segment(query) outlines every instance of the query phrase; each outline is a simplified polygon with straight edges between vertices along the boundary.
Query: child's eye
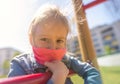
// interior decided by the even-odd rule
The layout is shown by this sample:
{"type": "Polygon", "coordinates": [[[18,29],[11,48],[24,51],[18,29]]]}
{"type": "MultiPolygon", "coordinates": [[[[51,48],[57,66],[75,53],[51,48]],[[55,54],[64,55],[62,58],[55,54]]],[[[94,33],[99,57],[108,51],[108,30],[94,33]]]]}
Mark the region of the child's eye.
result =
{"type": "Polygon", "coordinates": [[[57,43],[64,43],[64,40],[57,40],[57,43]]]}
{"type": "Polygon", "coordinates": [[[44,41],[48,41],[48,39],[46,38],[42,38],[39,40],[44,41]]]}

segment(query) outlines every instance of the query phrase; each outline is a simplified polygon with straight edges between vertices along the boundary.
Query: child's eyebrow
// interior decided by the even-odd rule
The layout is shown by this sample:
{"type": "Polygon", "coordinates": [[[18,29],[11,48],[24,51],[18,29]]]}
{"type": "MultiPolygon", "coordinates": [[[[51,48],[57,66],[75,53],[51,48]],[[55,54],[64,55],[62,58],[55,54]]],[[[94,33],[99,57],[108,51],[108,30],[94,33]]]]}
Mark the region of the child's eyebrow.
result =
{"type": "Polygon", "coordinates": [[[40,34],[39,36],[41,37],[48,36],[50,35],[40,34]]]}
{"type": "Polygon", "coordinates": [[[66,37],[61,37],[58,39],[66,39],[66,37]]]}

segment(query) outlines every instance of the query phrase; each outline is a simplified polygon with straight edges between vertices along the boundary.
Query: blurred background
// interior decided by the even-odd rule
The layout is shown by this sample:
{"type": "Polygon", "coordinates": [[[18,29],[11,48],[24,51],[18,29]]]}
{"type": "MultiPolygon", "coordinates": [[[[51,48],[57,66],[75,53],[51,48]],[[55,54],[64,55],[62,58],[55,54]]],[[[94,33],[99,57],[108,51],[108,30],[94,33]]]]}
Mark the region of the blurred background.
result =
{"type": "MultiPolygon", "coordinates": [[[[44,4],[55,4],[60,7],[60,9],[64,12],[68,19],[70,23],[70,26],[72,31],[68,39],[69,43],[67,44],[67,48],[69,52],[75,53],[77,58],[81,60],[81,54],[78,42],[77,36],[77,32],[74,17],[74,13],[73,9],[72,0],[0,0],[0,77],[2,78],[6,77],[7,74],[9,70],[10,64],[10,62],[13,57],[22,53],[29,52],[31,51],[31,47],[29,43],[28,36],[28,31],[30,22],[35,13],[40,6],[44,4]]],[[[93,42],[98,62],[102,76],[104,84],[120,84],[120,82],[117,77],[120,77],[120,29],[120,0],[106,0],[106,1],[89,8],[85,10],[88,24],[93,42]]],[[[75,81],[75,84],[79,84],[80,82],[78,81],[84,81],[78,77],[74,76],[72,81],[75,81]]],[[[83,0],[83,4],[86,5],[96,0],[83,0]]]]}

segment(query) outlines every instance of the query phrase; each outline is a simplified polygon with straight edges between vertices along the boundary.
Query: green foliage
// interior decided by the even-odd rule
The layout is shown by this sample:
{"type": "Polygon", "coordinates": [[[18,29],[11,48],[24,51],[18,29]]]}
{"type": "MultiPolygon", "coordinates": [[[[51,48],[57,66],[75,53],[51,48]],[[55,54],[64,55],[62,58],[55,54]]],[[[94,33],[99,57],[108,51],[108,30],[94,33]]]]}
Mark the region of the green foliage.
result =
{"type": "Polygon", "coordinates": [[[111,50],[110,46],[107,46],[106,44],[105,49],[105,54],[107,55],[111,54],[111,50]]]}
{"type": "Polygon", "coordinates": [[[7,59],[6,59],[3,64],[2,69],[3,67],[3,73],[4,75],[7,74],[10,66],[9,60],[7,59]]]}
{"type": "MultiPolygon", "coordinates": [[[[7,58],[3,63],[2,67],[3,69],[3,74],[6,75],[7,75],[9,70],[10,64],[10,62],[12,58],[7,58]]],[[[20,54],[20,53],[21,52],[18,51],[14,52],[14,53],[12,57],[14,57],[20,54]]],[[[4,77],[4,76],[3,75],[3,77],[4,77]]]]}
{"type": "Polygon", "coordinates": [[[16,51],[13,56],[14,57],[22,53],[18,51],[16,51]]]}
{"type": "Polygon", "coordinates": [[[5,60],[3,64],[3,69],[8,69],[9,67],[9,60],[5,60]]]}

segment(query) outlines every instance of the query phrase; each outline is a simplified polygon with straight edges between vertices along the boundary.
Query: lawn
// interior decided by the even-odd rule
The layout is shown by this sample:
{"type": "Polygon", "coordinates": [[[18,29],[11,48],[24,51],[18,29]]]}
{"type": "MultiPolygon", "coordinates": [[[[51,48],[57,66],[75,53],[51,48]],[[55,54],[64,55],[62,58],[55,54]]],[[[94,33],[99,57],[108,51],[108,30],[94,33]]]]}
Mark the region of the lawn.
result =
{"type": "MultiPolygon", "coordinates": [[[[118,67],[100,67],[100,69],[103,81],[103,84],[120,84],[120,79],[119,81],[120,75],[120,66],[118,67]]],[[[74,83],[75,84],[84,84],[83,81],[83,79],[79,77],[76,75],[72,77],[72,79],[74,83]]]]}
{"type": "Polygon", "coordinates": [[[120,79],[119,81],[120,75],[120,66],[118,67],[102,67],[100,68],[101,70],[102,77],[104,84],[120,84],[120,79]]]}

